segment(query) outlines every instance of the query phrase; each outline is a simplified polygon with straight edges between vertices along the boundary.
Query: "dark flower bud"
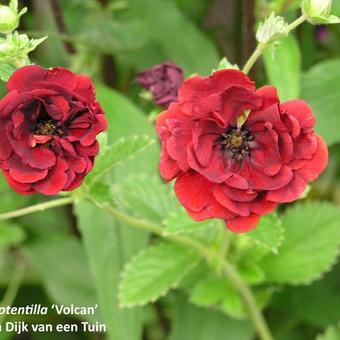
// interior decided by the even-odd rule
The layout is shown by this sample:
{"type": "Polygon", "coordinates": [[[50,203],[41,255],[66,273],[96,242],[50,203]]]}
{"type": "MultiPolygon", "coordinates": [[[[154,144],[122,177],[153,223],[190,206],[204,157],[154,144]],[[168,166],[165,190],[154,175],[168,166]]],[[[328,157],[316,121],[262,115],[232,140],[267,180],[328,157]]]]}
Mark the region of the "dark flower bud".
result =
{"type": "Polygon", "coordinates": [[[151,68],[146,70],[138,75],[137,82],[145,89],[150,91],[156,104],[164,108],[168,108],[171,103],[177,100],[177,96],[178,90],[182,83],[183,83],[184,77],[182,69],[175,64],[170,62],[159,64],[151,68]]]}

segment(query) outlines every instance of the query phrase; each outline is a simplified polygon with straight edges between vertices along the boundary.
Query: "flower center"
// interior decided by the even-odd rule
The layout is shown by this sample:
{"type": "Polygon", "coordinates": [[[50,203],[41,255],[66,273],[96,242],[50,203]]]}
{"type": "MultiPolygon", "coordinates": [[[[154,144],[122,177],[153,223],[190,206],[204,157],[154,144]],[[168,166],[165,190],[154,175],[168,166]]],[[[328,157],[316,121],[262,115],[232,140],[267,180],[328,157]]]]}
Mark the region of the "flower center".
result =
{"type": "Polygon", "coordinates": [[[33,133],[36,135],[43,135],[47,136],[54,135],[58,133],[57,128],[55,124],[52,120],[39,120],[35,126],[33,130],[33,133]]]}
{"type": "Polygon", "coordinates": [[[246,154],[249,154],[250,150],[250,143],[254,138],[252,134],[247,131],[243,129],[237,128],[229,129],[224,133],[221,136],[219,140],[222,146],[223,150],[231,152],[232,158],[238,160],[242,160],[246,154]]]}

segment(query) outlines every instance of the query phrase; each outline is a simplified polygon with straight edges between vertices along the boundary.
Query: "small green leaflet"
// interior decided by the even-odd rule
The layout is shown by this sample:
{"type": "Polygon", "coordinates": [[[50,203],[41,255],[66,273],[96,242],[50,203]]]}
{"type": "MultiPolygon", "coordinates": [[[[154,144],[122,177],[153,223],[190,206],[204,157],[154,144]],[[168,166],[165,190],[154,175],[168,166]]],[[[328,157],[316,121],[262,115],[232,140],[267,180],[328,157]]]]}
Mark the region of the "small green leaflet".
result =
{"type": "Polygon", "coordinates": [[[7,81],[16,69],[15,67],[9,64],[0,64],[0,79],[5,82],[7,82],[7,81]]]}
{"type": "Polygon", "coordinates": [[[221,59],[217,67],[217,69],[214,69],[213,72],[221,70],[230,69],[234,69],[239,70],[239,68],[237,64],[231,64],[226,57],[225,57],[221,59]]]}
{"type": "Polygon", "coordinates": [[[182,208],[181,208],[174,212],[170,213],[163,222],[164,226],[165,226],[164,231],[164,235],[178,234],[185,233],[191,233],[204,229],[209,228],[216,227],[216,220],[208,220],[201,222],[197,222],[190,218],[187,212],[182,208]]]}
{"type": "Polygon", "coordinates": [[[133,174],[128,176],[121,181],[115,184],[113,190],[114,196],[118,203],[117,203],[122,209],[127,211],[131,215],[152,221],[157,223],[161,223],[164,217],[168,215],[171,212],[178,209],[179,204],[170,185],[165,185],[159,176],[142,173],[140,174],[133,174]]]}
{"type": "Polygon", "coordinates": [[[198,263],[199,259],[198,255],[191,250],[171,243],[160,243],[160,244],[149,247],[138,254],[131,262],[127,264],[122,274],[122,279],[119,288],[119,301],[121,306],[126,307],[141,306],[155,301],[160,297],[164,295],[172,288],[176,287],[182,278],[198,263]]]}
{"type": "Polygon", "coordinates": [[[115,143],[111,146],[109,146],[97,157],[94,169],[87,177],[87,182],[91,185],[107,174],[116,166],[129,159],[133,158],[135,154],[141,151],[154,143],[154,139],[151,138],[147,135],[143,136],[134,136],[127,138],[121,138],[115,143]]]}
{"type": "Polygon", "coordinates": [[[220,310],[233,317],[234,318],[242,318],[245,316],[245,312],[243,304],[238,294],[226,279],[219,278],[215,277],[211,277],[200,281],[194,286],[190,297],[190,301],[194,304],[201,306],[209,307],[214,306],[218,306],[220,310]]]}
{"type": "Polygon", "coordinates": [[[253,230],[247,233],[246,235],[258,243],[264,246],[275,254],[277,254],[278,250],[284,239],[284,229],[281,221],[276,214],[269,214],[271,215],[266,215],[262,217],[260,222],[258,226],[253,230]]]}
{"type": "MultiPolygon", "coordinates": [[[[197,281],[190,291],[190,301],[197,306],[206,307],[217,307],[219,310],[236,319],[245,318],[247,314],[245,307],[238,293],[230,284],[227,279],[218,277],[213,274],[210,276],[197,281]]],[[[254,288],[254,294],[259,308],[264,308],[268,303],[274,290],[272,287],[261,287],[259,288],[254,288]]]]}
{"type": "Polygon", "coordinates": [[[326,202],[313,202],[298,204],[288,210],[282,219],[283,226],[285,230],[285,239],[277,256],[269,255],[263,259],[262,266],[266,274],[267,282],[284,283],[297,285],[300,284],[307,284],[322,277],[325,272],[329,271],[336,261],[339,253],[340,241],[340,229],[339,225],[340,215],[340,209],[326,202]]]}

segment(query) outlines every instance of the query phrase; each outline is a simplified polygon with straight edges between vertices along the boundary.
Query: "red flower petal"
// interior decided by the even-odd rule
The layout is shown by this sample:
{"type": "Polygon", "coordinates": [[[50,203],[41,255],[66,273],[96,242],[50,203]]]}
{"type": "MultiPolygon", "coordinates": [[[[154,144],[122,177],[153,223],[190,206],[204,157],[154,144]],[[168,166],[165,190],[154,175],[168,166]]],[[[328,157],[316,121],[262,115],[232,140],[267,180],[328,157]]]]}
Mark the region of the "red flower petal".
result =
{"type": "Polygon", "coordinates": [[[279,203],[286,203],[291,202],[299,198],[307,187],[307,182],[297,174],[294,174],[293,180],[290,183],[283,187],[277,190],[269,191],[267,192],[266,197],[267,200],[279,203]]]}
{"type": "Polygon", "coordinates": [[[324,171],[327,166],[328,162],[328,151],[327,147],[325,143],[321,137],[317,135],[315,135],[317,139],[317,149],[311,160],[306,163],[303,167],[296,171],[296,173],[308,182],[317,179],[322,172],[324,171]]]}
{"type": "Polygon", "coordinates": [[[8,166],[9,174],[15,181],[22,183],[33,183],[40,180],[45,178],[48,174],[48,170],[46,169],[42,170],[33,168],[27,164],[23,164],[21,160],[17,155],[12,155],[14,156],[11,156],[7,162],[6,162],[8,166]]]}
{"type": "Polygon", "coordinates": [[[181,175],[177,180],[174,187],[176,195],[182,204],[188,209],[195,212],[200,212],[208,206],[209,206],[211,201],[212,195],[212,183],[199,174],[194,172],[181,175]]]}
{"type": "Polygon", "coordinates": [[[259,222],[261,217],[261,216],[254,214],[251,215],[246,217],[238,217],[234,219],[226,221],[227,227],[232,231],[236,233],[242,233],[247,232],[255,228],[259,222]]]}
{"type": "Polygon", "coordinates": [[[299,121],[301,128],[313,128],[315,124],[315,118],[311,108],[310,107],[305,101],[301,100],[291,100],[281,105],[281,108],[282,112],[287,112],[288,114],[293,116],[299,121]]]}
{"type": "Polygon", "coordinates": [[[178,93],[178,97],[181,109],[187,114],[191,115],[193,111],[193,107],[198,103],[200,99],[216,93],[222,92],[233,86],[238,86],[238,85],[251,90],[255,90],[254,82],[253,82],[243,73],[241,71],[228,69],[230,70],[223,70],[215,72],[209,77],[204,78],[199,76],[195,76],[188,79],[183,83],[178,93]]]}
{"type": "Polygon", "coordinates": [[[33,184],[33,188],[37,191],[43,194],[48,195],[55,195],[59,193],[59,192],[63,190],[68,180],[68,177],[66,173],[69,167],[66,161],[65,161],[58,156],[56,166],[54,166],[45,179],[41,181],[34,181],[37,182],[33,184]]]}

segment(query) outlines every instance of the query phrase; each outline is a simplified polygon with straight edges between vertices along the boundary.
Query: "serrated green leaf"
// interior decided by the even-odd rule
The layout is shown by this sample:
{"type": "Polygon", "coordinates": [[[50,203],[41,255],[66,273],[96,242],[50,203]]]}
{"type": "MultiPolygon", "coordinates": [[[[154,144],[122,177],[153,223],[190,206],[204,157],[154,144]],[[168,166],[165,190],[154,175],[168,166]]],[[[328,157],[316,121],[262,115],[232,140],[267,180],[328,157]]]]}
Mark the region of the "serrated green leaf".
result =
{"type": "Polygon", "coordinates": [[[296,39],[293,35],[290,35],[285,38],[277,45],[265,51],[264,56],[264,62],[268,78],[271,84],[277,87],[280,98],[283,102],[290,99],[295,99],[300,96],[301,86],[301,55],[298,43],[296,39]]]}
{"type": "Polygon", "coordinates": [[[199,306],[212,307],[214,306],[218,308],[229,315],[234,318],[242,318],[246,315],[244,308],[243,303],[238,294],[235,290],[226,279],[219,278],[214,276],[200,281],[193,287],[190,297],[190,301],[195,304],[199,306]]]}
{"type": "Polygon", "coordinates": [[[150,138],[150,137],[146,135],[144,136],[134,136],[126,138],[122,138],[112,145],[106,148],[104,153],[99,155],[96,160],[95,166],[93,170],[87,177],[87,182],[91,185],[96,182],[111,171],[114,167],[129,159],[133,158],[135,154],[136,154],[154,143],[154,139],[150,138]]]}
{"type": "Polygon", "coordinates": [[[178,209],[179,205],[171,186],[166,186],[159,176],[142,173],[143,174],[132,174],[116,184],[113,191],[115,197],[122,209],[135,216],[138,217],[156,222],[161,222],[165,216],[169,214],[170,212],[178,209]]]}
{"type": "Polygon", "coordinates": [[[312,202],[310,203],[298,204],[294,207],[289,209],[283,217],[282,221],[285,232],[285,239],[277,256],[270,255],[265,257],[262,263],[268,281],[272,282],[292,284],[296,285],[309,283],[319,278],[333,266],[339,253],[340,241],[340,230],[339,226],[340,214],[340,209],[325,202],[312,202]]]}
{"type": "Polygon", "coordinates": [[[250,340],[254,338],[254,331],[249,321],[242,321],[229,318],[224,314],[204,308],[198,308],[186,302],[186,300],[181,296],[176,296],[174,312],[174,321],[170,337],[170,340],[234,340],[250,340]]]}
{"type": "Polygon", "coordinates": [[[281,221],[279,217],[275,214],[269,214],[271,215],[266,215],[262,217],[260,222],[257,228],[247,233],[246,236],[250,238],[263,245],[270,250],[275,254],[277,254],[278,250],[284,239],[284,229],[281,221]]]}
{"type": "Polygon", "coordinates": [[[0,64],[0,79],[3,81],[7,82],[7,81],[16,69],[14,66],[7,64],[0,64]]]}
{"type": "Polygon", "coordinates": [[[339,311],[340,301],[340,292],[339,288],[340,278],[340,263],[329,273],[327,273],[323,279],[315,282],[309,286],[293,287],[287,286],[279,290],[275,295],[271,303],[271,307],[285,312],[292,317],[302,320],[306,323],[314,326],[318,328],[323,328],[331,324],[335,324],[340,322],[340,315],[339,311]]]}
{"type": "Polygon", "coordinates": [[[165,295],[169,290],[177,285],[187,272],[195,266],[198,262],[199,258],[197,254],[191,250],[174,244],[162,243],[145,249],[130,262],[126,266],[122,275],[119,292],[119,299],[121,306],[125,307],[140,306],[156,301],[159,297],[165,295]]]}
{"type": "Polygon", "coordinates": [[[88,194],[91,198],[98,206],[103,207],[112,203],[113,203],[111,186],[105,183],[98,182],[92,186],[90,191],[88,194]]]}
{"type": "Polygon", "coordinates": [[[257,284],[262,283],[265,279],[265,274],[262,268],[257,264],[252,264],[248,266],[242,265],[242,264],[238,266],[238,270],[240,275],[244,280],[245,281],[250,284],[257,284]]]}
{"type": "Polygon", "coordinates": [[[7,247],[19,244],[24,240],[26,235],[23,229],[17,225],[13,224],[15,223],[1,221],[0,224],[0,247],[7,247]]]}
{"type": "Polygon", "coordinates": [[[189,233],[193,233],[199,230],[216,227],[216,221],[212,220],[208,220],[201,222],[197,222],[190,218],[187,212],[182,208],[176,210],[176,212],[172,212],[167,216],[163,222],[164,226],[164,234],[167,235],[176,234],[189,233]]]}
{"type": "Polygon", "coordinates": [[[335,59],[322,62],[318,64],[305,73],[302,78],[302,97],[311,105],[316,117],[316,131],[324,138],[328,145],[331,145],[340,141],[340,137],[338,129],[340,125],[340,116],[338,113],[338,109],[340,105],[340,97],[338,93],[338,81],[340,77],[340,59],[335,59]]]}
{"type": "Polygon", "coordinates": [[[340,340],[340,325],[336,326],[330,326],[326,329],[324,334],[318,335],[316,338],[316,340],[340,340]]]}

